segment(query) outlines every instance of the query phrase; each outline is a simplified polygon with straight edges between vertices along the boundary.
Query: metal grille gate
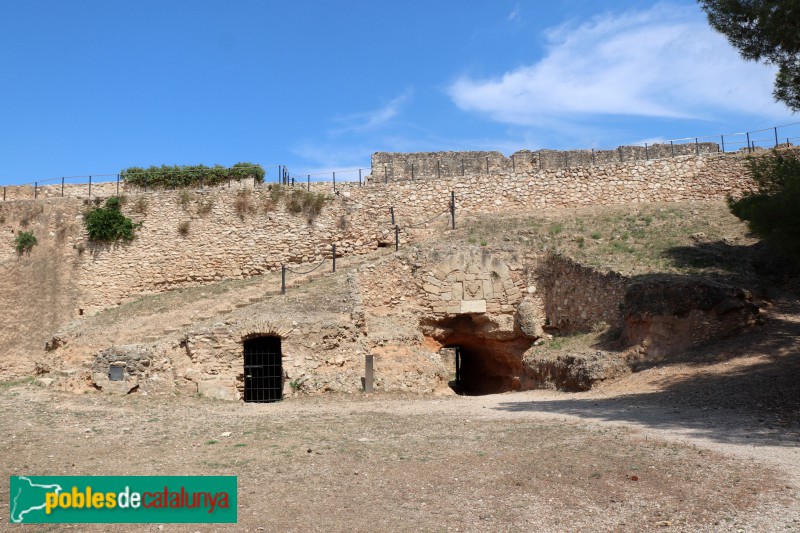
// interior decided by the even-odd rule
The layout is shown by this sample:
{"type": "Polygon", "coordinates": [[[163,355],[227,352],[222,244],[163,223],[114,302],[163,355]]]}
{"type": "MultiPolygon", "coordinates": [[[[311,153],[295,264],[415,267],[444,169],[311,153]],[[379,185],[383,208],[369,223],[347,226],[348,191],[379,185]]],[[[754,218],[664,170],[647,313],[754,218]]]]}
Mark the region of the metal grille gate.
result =
{"type": "Polygon", "coordinates": [[[244,402],[274,402],[282,399],[283,383],[283,378],[281,348],[281,337],[260,337],[244,341],[244,402]]]}

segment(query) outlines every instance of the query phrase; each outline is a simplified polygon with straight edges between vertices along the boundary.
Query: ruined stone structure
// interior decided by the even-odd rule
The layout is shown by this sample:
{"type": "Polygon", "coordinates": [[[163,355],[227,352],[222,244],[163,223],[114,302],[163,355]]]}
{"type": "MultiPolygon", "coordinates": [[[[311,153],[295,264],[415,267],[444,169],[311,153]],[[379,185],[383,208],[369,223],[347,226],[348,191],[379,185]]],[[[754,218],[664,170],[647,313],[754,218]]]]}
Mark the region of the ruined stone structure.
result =
{"type": "Polygon", "coordinates": [[[664,159],[677,157],[720,154],[720,147],[715,143],[698,143],[686,144],[656,144],[644,146],[621,146],[613,150],[573,150],[561,151],[544,149],[536,151],[522,150],[514,153],[507,158],[498,151],[463,151],[407,153],[387,152],[375,152],[372,157],[372,180],[383,183],[406,180],[428,180],[479,175],[491,176],[499,174],[533,173],[547,169],[558,169],[664,159]]]}
{"type": "MultiPolygon", "coordinates": [[[[65,381],[91,382],[95,387],[116,391],[181,390],[223,399],[242,399],[248,376],[242,362],[243,343],[256,336],[280,339],[282,367],[279,379],[283,393],[360,390],[364,355],[376,356],[376,390],[446,391],[453,378],[453,356],[440,349],[457,346],[463,350],[463,386],[476,393],[554,385],[575,389],[587,388],[598,375],[612,376],[619,368],[606,368],[595,359],[544,361],[529,350],[546,335],[588,330],[600,322],[623,329],[626,341],[664,346],[665,331],[690,331],[688,346],[752,325],[759,313],[746,295],[725,290],[693,292],[706,295],[702,301],[682,302],[669,298],[657,315],[633,305],[636,293],[626,278],[613,273],[600,273],[556,256],[518,256],[510,252],[469,249],[431,252],[408,247],[417,237],[447,230],[450,224],[450,197],[454,193],[457,222],[468,216],[563,207],[720,199],[752,187],[743,157],[712,153],[654,160],[635,160],[565,168],[510,163],[490,154],[498,168],[487,177],[476,167],[465,175],[412,181],[397,174],[385,184],[374,178],[362,188],[355,184],[313,184],[312,190],[330,195],[318,217],[292,211],[268,187],[246,183],[195,191],[140,191],[121,187],[127,201],[123,210],[142,226],[131,244],[98,245],[87,242],[81,218],[92,202],[76,187],[37,190],[38,199],[0,203],[0,260],[5,267],[0,301],[7,312],[0,319],[5,334],[0,349],[14,356],[37,353],[36,358],[0,360],[0,376],[64,372],[65,381]],[[174,310],[175,323],[153,332],[151,321],[125,330],[108,320],[103,332],[88,334],[84,324],[103,319],[118,306],[148,295],[280,271],[281,264],[313,265],[331,256],[334,243],[338,256],[355,257],[395,243],[391,207],[404,245],[399,253],[360,267],[349,276],[333,276],[329,284],[279,297],[276,285],[260,285],[257,294],[236,293],[241,300],[202,316],[174,310]],[[13,249],[14,235],[25,227],[41,240],[29,256],[18,256],[13,249]],[[678,307],[689,309],[690,323],[666,325],[678,307]],[[124,383],[112,383],[106,378],[113,364],[124,365],[124,383]]],[[[195,291],[196,305],[212,307],[214,297],[195,291]]],[[[93,194],[115,194],[116,184],[94,185],[93,194]]],[[[25,197],[31,190],[11,190],[9,197],[25,197]]],[[[652,349],[653,354],[670,353],[668,349],[652,349]]]]}

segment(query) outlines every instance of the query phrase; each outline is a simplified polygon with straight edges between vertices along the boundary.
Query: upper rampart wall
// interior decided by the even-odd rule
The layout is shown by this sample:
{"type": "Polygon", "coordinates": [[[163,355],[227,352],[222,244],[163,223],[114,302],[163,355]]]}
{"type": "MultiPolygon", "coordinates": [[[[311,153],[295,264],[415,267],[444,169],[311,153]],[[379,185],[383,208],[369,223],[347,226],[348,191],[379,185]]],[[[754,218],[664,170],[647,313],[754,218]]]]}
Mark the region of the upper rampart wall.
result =
{"type": "Polygon", "coordinates": [[[498,151],[462,151],[405,153],[389,152],[377,152],[373,154],[371,168],[373,181],[386,183],[392,181],[436,179],[474,175],[490,175],[501,173],[535,172],[541,170],[580,167],[652,160],[694,155],[718,154],[720,149],[717,143],[695,143],[691,144],[655,144],[651,146],[621,146],[614,150],[541,150],[535,151],[523,150],[516,152],[507,158],[498,151]]]}

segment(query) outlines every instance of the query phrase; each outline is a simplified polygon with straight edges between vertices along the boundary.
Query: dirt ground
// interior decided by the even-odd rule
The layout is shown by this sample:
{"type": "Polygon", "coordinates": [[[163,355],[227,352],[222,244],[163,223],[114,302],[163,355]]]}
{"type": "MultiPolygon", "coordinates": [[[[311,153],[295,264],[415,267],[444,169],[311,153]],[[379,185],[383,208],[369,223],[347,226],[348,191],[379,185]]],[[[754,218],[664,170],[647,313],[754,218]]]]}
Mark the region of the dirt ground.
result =
{"type": "Polygon", "coordinates": [[[777,315],[771,330],[721,348],[702,363],[679,363],[650,368],[596,390],[579,394],[539,391],[472,397],[329,395],[302,397],[274,404],[227,403],[186,396],[74,394],[56,392],[26,383],[0,385],[1,512],[8,516],[8,475],[238,475],[238,523],[234,525],[185,524],[36,526],[0,526],[9,531],[507,531],[800,531],[800,427],[796,419],[796,380],[799,361],[795,343],[798,321],[777,315]],[[784,350],[776,346],[783,332],[784,350]]]}

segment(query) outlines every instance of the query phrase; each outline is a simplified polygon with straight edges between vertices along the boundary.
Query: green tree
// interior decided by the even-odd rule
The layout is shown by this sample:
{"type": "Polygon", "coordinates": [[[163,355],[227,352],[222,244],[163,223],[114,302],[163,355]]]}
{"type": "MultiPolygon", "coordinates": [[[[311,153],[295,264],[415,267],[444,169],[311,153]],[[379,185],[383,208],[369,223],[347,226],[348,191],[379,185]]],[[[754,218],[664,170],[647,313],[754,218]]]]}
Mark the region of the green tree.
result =
{"type": "Polygon", "coordinates": [[[776,99],[783,102],[794,111],[800,111],[800,0],[698,0],[712,27],[717,31],[725,35],[731,44],[736,47],[745,59],[765,62],[776,65],[778,69],[773,93],[776,99]]]}
{"type": "Polygon", "coordinates": [[[732,214],[747,222],[752,232],[770,242],[796,260],[800,260],[800,193],[800,154],[795,151],[782,151],[774,150],[768,155],[752,157],[749,160],[752,176],[756,184],[756,190],[738,200],[728,199],[732,214]]]}

